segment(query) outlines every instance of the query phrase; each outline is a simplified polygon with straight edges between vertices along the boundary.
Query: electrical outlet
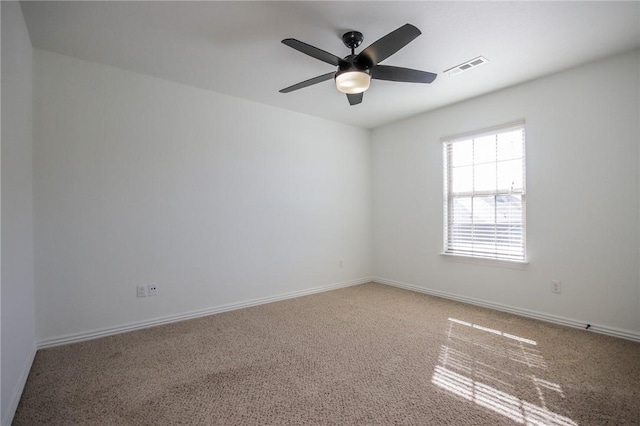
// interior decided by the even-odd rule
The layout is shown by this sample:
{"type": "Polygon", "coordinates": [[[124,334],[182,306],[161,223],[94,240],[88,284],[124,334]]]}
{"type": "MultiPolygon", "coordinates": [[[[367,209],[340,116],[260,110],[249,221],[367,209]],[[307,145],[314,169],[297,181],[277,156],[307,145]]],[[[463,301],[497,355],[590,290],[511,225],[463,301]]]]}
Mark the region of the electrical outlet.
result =
{"type": "Polygon", "coordinates": [[[560,294],[562,291],[562,285],[561,281],[557,280],[552,280],[551,285],[551,292],[560,294]]]}
{"type": "Polygon", "coordinates": [[[339,267],[342,268],[344,267],[344,262],[341,258],[339,261],[339,267]]]}
{"type": "Polygon", "coordinates": [[[157,284],[149,284],[148,288],[148,292],[149,296],[157,296],[158,294],[158,288],[157,284]]]}
{"type": "Polygon", "coordinates": [[[147,295],[147,286],[143,285],[138,285],[137,288],[137,297],[146,297],[147,295]]]}

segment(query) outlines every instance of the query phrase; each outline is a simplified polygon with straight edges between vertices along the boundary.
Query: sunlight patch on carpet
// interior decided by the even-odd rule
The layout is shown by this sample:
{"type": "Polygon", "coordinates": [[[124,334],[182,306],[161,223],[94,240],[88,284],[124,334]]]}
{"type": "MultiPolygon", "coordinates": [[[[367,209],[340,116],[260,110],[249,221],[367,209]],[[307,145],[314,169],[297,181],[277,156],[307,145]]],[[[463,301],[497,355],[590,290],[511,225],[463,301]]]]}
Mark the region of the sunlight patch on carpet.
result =
{"type": "Polygon", "coordinates": [[[536,341],[517,336],[494,329],[449,317],[449,328],[447,334],[447,344],[443,344],[431,380],[433,384],[455,395],[508,418],[519,424],[533,425],[578,426],[573,420],[552,410],[552,400],[563,400],[565,396],[560,385],[541,377],[546,369],[546,364],[540,351],[531,346],[538,346],[536,341]],[[525,394],[530,397],[526,398],[520,394],[525,394]]]}

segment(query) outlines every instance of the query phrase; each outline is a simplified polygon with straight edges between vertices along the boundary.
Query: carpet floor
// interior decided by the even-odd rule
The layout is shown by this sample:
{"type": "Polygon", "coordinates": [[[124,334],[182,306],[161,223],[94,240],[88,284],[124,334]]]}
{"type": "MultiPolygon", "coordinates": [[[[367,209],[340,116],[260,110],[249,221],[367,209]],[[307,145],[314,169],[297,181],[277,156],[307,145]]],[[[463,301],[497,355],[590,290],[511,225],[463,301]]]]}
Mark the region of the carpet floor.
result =
{"type": "Polygon", "coordinates": [[[38,351],[14,419],[13,425],[178,425],[182,424],[221,425],[374,425],[378,424],[437,425],[640,425],[640,343],[573,329],[373,283],[371,283],[64,346],[38,351]]]}

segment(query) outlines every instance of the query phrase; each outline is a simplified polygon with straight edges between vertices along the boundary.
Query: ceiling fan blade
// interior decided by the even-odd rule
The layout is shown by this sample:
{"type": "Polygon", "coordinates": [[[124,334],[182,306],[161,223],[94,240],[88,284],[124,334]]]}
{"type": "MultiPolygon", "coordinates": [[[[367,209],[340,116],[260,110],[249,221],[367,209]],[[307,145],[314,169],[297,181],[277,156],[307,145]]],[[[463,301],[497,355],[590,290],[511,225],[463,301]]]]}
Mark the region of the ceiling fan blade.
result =
{"type": "Polygon", "coordinates": [[[333,78],[336,72],[329,72],[331,73],[324,74],[304,81],[288,87],[280,90],[279,93],[288,93],[300,89],[319,83],[325,81],[329,80],[333,78]]]}
{"type": "Polygon", "coordinates": [[[356,105],[361,103],[363,99],[363,96],[364,92],[356,94],[347,94],[347,97],[349,102],[351,106],[356,105]]]}
{"type": "Polygon", "coordinates": [[[320,49],[295,39],[291,38],[283,39],[282,43],[305,54],[317,59],[335,66],[338,66],[344,62],[345,62],[342,58],[320,49]]]}
{"type": "Polygon", "coordinates": [[[356,57],[355,62],[371,67],[381,62],[401,49],[421,34],[421,30],[410,24],[406,24],[386,35],[373,43],[365,49],[356,57]]]}
{"type": "Polygon", "coordinates": [[[437,76],[438,75],[430,72],[392,66],[379,65],[371,68],[371,77],[374,79],[400,82],[423,83],[430,83],[434,81],[437,76]]]}

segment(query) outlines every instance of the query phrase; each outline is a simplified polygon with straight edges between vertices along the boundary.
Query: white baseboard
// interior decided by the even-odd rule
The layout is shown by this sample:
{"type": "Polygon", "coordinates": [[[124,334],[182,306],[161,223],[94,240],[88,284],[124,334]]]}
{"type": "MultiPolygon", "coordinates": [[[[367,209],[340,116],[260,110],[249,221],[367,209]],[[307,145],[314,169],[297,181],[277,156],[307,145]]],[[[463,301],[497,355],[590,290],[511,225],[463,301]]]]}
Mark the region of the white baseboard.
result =
{"type": "Polygon", "coordinates": [[[2,426],[10,426],[12,422],[21,397],[28,378],[37,350],[36,346],[34,345],[26,360],[17,383],[14,389],[8,406],[2,417],[2,426]]]}
{"type": "Polygon", "coordinates": [[[190,319],[201,317],[258,305],[294,298],[337,289],[371,282],[373,279],[369,277],[316,287],[308,289],[234,303],[173,315],[161,317],[139,322],[126,324],[118,326],[59,336],[38,341],[37,348],[41,349],[85,341],[117,334],[190,319]]]}
{"type": "MultiPolygon", "coordinates": [[[[584,329],[587,322],[548,314],[544,313],[463,296],[378,277],[368,277],[359,279],[266,297],[178,314],[128,324],[55,337],[41,340],[37,342],[37,349],[41,349],[84,341],[175,322],[206,316],[229,311],[313,294],[366,283],[372,281],[377,283],[401,288],[421,293],[458,301],[548,322],[576,328],[584,329]]],[[[630,340],[640,342],[640,333],[591,323],[590,331],[630,340]]],[[[24,379],[25,383],[29,370],[27,369],[24,379]]],[[[29,368],[33,360],[33,356],[29,363],[29,368]]]]}
{"type": "MultiPolygon", "coordinates": [[[[548,322],[575,328],[585,329],[588,322],[544,313],[482,300],[426,288],[414,285],[382,278],[374,277],[372,281],[379,283],[409,290],[425,294],[453,300],[509,313],[548,322]]],[[[589,331],[634,341],[640,342],[640,333],[629,330],[620,329],[596,324],[591,324],[589,331]]]]}

